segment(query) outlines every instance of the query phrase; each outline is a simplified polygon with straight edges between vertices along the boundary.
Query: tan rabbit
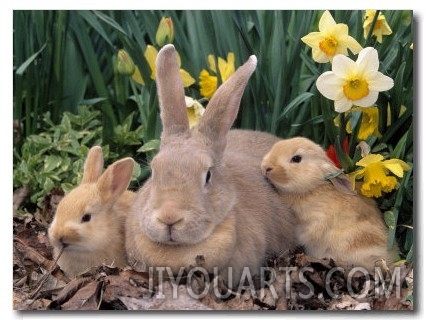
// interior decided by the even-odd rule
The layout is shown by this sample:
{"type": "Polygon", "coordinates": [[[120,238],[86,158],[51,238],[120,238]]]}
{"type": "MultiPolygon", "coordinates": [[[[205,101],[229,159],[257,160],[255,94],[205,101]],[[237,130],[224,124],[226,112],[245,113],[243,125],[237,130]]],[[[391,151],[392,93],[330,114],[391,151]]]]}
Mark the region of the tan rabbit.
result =
{"type": "Polygon", "coordinates": [[[54,256],[57,257],[60,251],[64,249],[57,263],[68,277],[73,277],[91,267],[98,266],[104,264],[122,267],[126,265],[124,229],[125,218],[136,193],[127,190],[133,172],[134,162],[132,158],[124,158],[112,164],[102,174],[104,161],[101,147],[96,146],[90,149],[85,163],[82,183],[65,196],[60,202],[51,225],[48,231],[49,239],[54,248],[54,256]]]}
{"type": "Polygon", "coordinates": [[[293,218],[279,196],[262,176],[259,165],[263,155],[279,139],[266,133],[238,130],[229,131],[237,114],[242,94],[249,78],[257,65],[256,56],[250,57],[217,91],[210,101],[198,127],[190,130],[185,106],[184,91],[173,45],[167,45],[161,49],[157,57],[157,83],[163,129],[160,150],[151,163],[152,175],[142,188],[128,217],[126,227],[126,245],[130,265],[138,263],[150,267],[169,267],[175,274],[182,268],[195,264],[197,255],[205,258],[204,268],[208,272],[218,271],[230,285],[237,285],[244,269],[252,275],[257,274],[267,255],[287,253],[295,244],[293,232],[293,218]]]}
{"type": "Polygon", "coordinates": [[[387,251],[387,235],[388,231],[383,219],[383,215],[378,208],[375,201],[358,194],[352,190],[351,181],[344,175],[340,175],[330,180],[324,178],[328,175],[337,173],[339,169],[331,162],[322,148],[311,140],[301,137],[297,137],[277,142],[265,156],[261,164],[261,170],[265,176],[281,193],[283,198],[289,205],[299,219],[296,233],[299,243],[305,246],[307,254],[320,258],[332,258],[338,262],[342,262],[346,266],[362,267],[373,273],[375,265],[381,266],[380,261],[384,258],[389,268],[397,258],[397,249],[387,251]]]}

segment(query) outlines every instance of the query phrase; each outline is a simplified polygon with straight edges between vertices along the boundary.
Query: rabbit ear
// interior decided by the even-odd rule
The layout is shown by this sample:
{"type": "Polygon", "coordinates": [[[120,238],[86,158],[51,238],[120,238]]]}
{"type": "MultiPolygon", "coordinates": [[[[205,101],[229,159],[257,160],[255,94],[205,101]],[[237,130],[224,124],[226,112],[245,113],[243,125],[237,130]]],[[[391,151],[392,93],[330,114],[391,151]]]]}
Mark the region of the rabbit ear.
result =
{"type": "Polygon", "coordinates": [[[173,45],[169,44],[160,49],[156,59],[156,79],[160,108],[160,115],[162,120],[163,128],[162,137],[173,134],[178,134],[189,130],[189,122],[186,109],[184,89],[179,66],[175,49],[173,45]]]}
{"type": "Polygon", "coordinates": [[[341,192],[352,195],[356,195],[358,193],[352,188],[352,183],[349,177],[347,177],[344,173],[340,174],[340,175],[330,179],[331,182],[335,188],[341,192]]]}
{"type": "Polygon", "coordinates": [[[357,193],[356,192],[353,187],[350,178],[346,175],[327,159],[327,162],[322,165],[321,168],[325,175],[325,179],[329,180],[338,191],[348,194],[354,195],[357,193]]]}
{"type": "Polygon", "coordinates": [[[104,161],[103,157],[102,148],[99,146],[93,146],[89,151],[84,165],[84,169],[81,184],[86,183],[93,183],[97,181],[101,175],[103,170],[104,161]]]}
{"type": "Polygon", "coordinates": [[[123,193],[128,187],[132,176],[134,165],[134,160],[131,158],[125,158],[115,162],[108,167],[99,179],[97,183],[97,186],[101,194],[104,199],[115,199],[123,193]]]}
{"type": "Polygon", "coordinates": [[[224,148],[226,136],[237,116],[240,103],[245,87],[257,64],[257,60],[256,56],[252,55],[245,64],[238,68],[234,74],[218,88],[208,105],[199,125],[199,131],[211,141],[218,144],[224,148]]]}

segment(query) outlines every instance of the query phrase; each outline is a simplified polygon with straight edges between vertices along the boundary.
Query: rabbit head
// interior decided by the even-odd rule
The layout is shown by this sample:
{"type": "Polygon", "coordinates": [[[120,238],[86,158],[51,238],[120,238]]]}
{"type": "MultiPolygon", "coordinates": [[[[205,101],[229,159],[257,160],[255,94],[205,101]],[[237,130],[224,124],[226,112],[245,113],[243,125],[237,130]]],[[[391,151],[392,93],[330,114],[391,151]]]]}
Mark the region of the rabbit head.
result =
{"type": "Polygon", "coordinates": [[[226,144],[227,134],[237,114],[241,97],[245,86],[256,65],[256,60],[254,56],[234,74],[234,80],[224,83],[210,101],[198,127],[190,130],[185,104],[184,92],[179,73],[170,73],[178,67],[173,46],[165,46],[157,57],[157,82],[163,127],[160,150],[151,163],[152,172],[149,199],[144,206],[141,225],[145,233],[152,241],[169,244],[192,244],[202,241],[210,235],[217,224],[224,220],[229,210],[235,203],[234,191],[224,171],[222,160],[226,144]],[[234,93],[230,94],[231,89],[234,93]]]}
{"type": "Polygon", "coordinates": [[[326,153],[321,146],[306,138],[302,137],[296,137],[289,139],[285,139],[275,143],[271,149],[264,157],[261,164],[261,170],[265,177],[274,185],[281,190],[290,193],[303,193],[311,191],[322,185],[326,184],[330,182],[339,190],[346,193],[353,193],[351,182],[345,175],[339,174],[339,170],[328,157],[326,153]]]}
{"type": "Polygon", "coordinates": [[[124,235],[124,219],[131,202],[132,192],[126,191],[131,179],[134,163],[133,159],[125,158],[115,162],[102,173],[104,163],[102,150],[98,145],[90,149],[85,164],[81,184],[68,193],[60,202],[51,225],[48,231],[50,241],[54,248],[54,255],[58,256],[59,252],[63,251],[58,261],[59,266],[69,275],[73,276],[84,269],[104,263],[124,266],[125,262],[124,235]]]}

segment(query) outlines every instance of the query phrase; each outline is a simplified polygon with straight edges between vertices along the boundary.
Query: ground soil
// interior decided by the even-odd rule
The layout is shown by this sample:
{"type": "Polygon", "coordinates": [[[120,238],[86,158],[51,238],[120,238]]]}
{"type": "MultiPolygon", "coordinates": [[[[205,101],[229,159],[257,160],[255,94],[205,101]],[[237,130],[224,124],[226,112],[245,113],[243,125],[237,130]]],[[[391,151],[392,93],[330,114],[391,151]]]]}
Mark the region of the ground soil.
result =
{"type": "Polygon", "coordinates": [[[123,268],[115,268],[111,266],[101,266],[93,268],[73,279],[67,278],[55,262],[52,255],[52,249],[47,236],[47,229],[55,211],[56,205],[62,197],[61,193],[53,193],[45,197],[44,209],[29,213],[19,212],[21,193],[25,193],[25,189],[15,193],[13,225],[13,301],[15,310],[98,310],[147,310],[151,309],[170,310],[404,310],[408,311],[413,310],[413,265],[401,265],[398,269],[398,273],[387,273],[385,268],[378,276],[363,274],[351,274],[350,270],[341,271],[331,259],[319,259],[305,255],[303,249],[278,257],[272,257],[265,262],[266,270],[264,278],[251,277],[246,285],[228,291],[220,277],[199,272],[191,272],[191,267],[202,266],[202,256],[197,260],[180,279],[163,277],[160,282],[155,272],[135,270],[129,267],[123,268]]]}

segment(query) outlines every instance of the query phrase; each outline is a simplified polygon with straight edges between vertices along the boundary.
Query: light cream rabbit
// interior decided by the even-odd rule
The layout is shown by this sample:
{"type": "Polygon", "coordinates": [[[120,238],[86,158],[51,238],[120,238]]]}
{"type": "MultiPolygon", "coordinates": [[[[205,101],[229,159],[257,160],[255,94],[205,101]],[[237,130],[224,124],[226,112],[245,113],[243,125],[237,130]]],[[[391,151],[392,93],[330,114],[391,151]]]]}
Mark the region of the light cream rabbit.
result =
{"type": "Polygon", "coordinates": [[[205,258],[204,268],[208,272],[218,271],[229,285],[237,285],[245,266],[251,275],[258,274],[264,260],[268,255],[285,253],[295,245],[293,231],[293,218],[274,189],[262,176],[259,166],[263,154],[279,139],[271,135],[255,131],[232,130],[228,133],[237,115],[239,105],[245,86],[257,63],[256,56],[252,57],[229,78],[217,91],[209,103],[198,127],[189,129],[184,97],[184,92],[174,47],[169,44],[161,49],[157,57],[157,83],[163,129],[160,150],[151,162],[152,176],[141,189],[127,220],[126,245],[130,266],[137,263],[151,267],[169,267],[175,274],[182,268],[195,264],[197,255],[205,258]]]}
{"type": "Polygon", "coordinates": [[[102,173],[104,161],[101,147],[95,146],[90,149],[85,163],[83,176],[81,184],[68,193],[60,202],[51,225],[48,231],[49,239],[54,248],[54,256],[57,257],[60,251],[64,249],[57,263],[68,277],[73,277],[91,267],[104,264],[123,267],[127,264],[125,250],[124,223],[130,206],[136,194],[127,189],[133,172],[134,162],[130,157],[119,160],[112,164],[102,173]]]}
{"type": "Polygon", "coordinates": [[[283,198],[289,205],[299,219],[296,233],[299,243],[305,246],[307,254],[320,258],[332,258],[343,263],[342,266],[349,266],[362,267],[373,273],[375,265],[381,266],[380,262],[383,258],[390,268],[397,257],[397,249],[387,250],[387,228],[384,222],[383,217],[374,200],[362,196],[353,191],[349,179],[344,175],[340,175],[330,180],[324,178],[328,175],[336,173],[340,170],[330,161],[325,152],[319,145],[308,139],[301,137],[296,137],[277,142],[265,156],[261,164],[262,171],[269,181],[280,190],[283,198]]]}

